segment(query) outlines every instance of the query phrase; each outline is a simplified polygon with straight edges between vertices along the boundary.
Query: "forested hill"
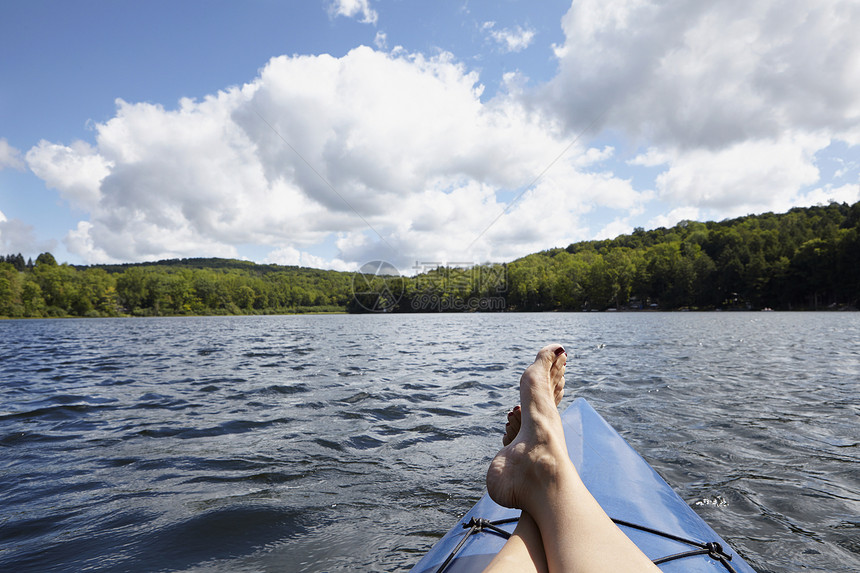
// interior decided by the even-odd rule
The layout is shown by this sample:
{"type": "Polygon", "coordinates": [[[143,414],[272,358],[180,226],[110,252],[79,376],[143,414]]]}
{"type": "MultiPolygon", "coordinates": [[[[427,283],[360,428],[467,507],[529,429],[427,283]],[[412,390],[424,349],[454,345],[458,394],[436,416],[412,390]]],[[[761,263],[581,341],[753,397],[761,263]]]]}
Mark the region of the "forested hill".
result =
{"type": "Polygon", "coordinates": [[[584,242],[527,256],[508,265],[510,288],[507,297],[509,307],[523,310],[646,307],[656,304],[658,308],[745,308],[812,309],[857,307],[860,296],[860,206],[860,202],[852,205],[833,203],[827,206],[794,209],[784,214],[766,214],[708,223],[685,221],[669,229],[641,230],[609,240],[584,242]]]}
{"type": "Polygon", "coordinates": [[[42,253],[33,265],[21,265],[21,258],[15,257],[17,264],[0,262],[0,316],[14,317],[113,316],[142,316],[266,314],[313,312],[344,312],[351,297],[352,274],[293,266],[263,265],[231,259],[181,259],[135,264],[82,266],[58,265],[50,253],[42,253]]]}
{"type": "MultiPolygon", "coordinates": [[[[234,259],[212,258],[184,258],[182,259],[169,259],[150,262],[93,265],[110,273],[122,272],[133,267],[172,267],[176,268],[225,270],[234,269],[252,271],[259,274],[265,274],[270,272],[295,271],[301,274],[310,274],[324,272],[318,269],[294,266],[286,266],[274,264],[259,264],[249,261],[234,259]]],[[[75,269],[86,270],[89,266],[76,265],[75,269]]]]}
{"type": "Polygon", "coordinates": [[[488,264],[467,268],[438,268],[414,277],[378,277],[226,259],[199,258],[117,265],[74,266],[57,263],[49,252],[39,255],[35,263],[19,254],[0,257],[0,317],[209,315],[214,314],[265,314],[307,312],[354,312],[521,311],[635,309],[801,309],[856,308],[860,300],[860,202],[794,209],[785,214],[766,214],[708,223],[685,221],[669,229],[637,230],[610,240],[582,242],[538,253],[504,264],[488,264]]]}

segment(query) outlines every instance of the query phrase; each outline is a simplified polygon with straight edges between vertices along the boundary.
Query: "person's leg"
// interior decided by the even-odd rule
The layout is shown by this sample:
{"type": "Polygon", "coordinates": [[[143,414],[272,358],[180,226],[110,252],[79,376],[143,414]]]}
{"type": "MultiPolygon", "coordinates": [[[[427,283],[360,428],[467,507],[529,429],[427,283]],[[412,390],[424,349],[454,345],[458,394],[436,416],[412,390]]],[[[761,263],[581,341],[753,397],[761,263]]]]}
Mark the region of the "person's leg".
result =
{"type": "MultiPolygon", "coordinates": [[[[527,512],[523,511],[516,528],[506,543],[487,568],[495,573],[547,573],[546,558],[540,533],[534,520],[527,512]]],[[[553,387],[554,400],[557,407],[564,395],[566,354],[562,352],[555,359],[551,368],[550,375],[553,387]]],[[[508,445],[514,440],[521,427],[522,417],[521,406],[517,405],[507,415],[508,419],[503,438],[503,445],[508,445]]]]}
{"type": "Polygon", "coordinates": [[[542,538],[537,525],[528,513],[524,511],[520,517],[518,524],[511,536],[500,551],[494,558],[485,570],[494,573],[548,573],[545,553],[542,538]]]}
{"type": "MultiPolygon", "coordinates": [[[[514,440],[500,451],[491,463],[487,476],[488,491],[492,499],[503,506],[521,508],[533,518],[542,542],[549,572],[631,572],[660,571],[615,525],[584,486],[568,455],[560,416],[554,402],[554,386],[552,370],[562,352],[560,345],[551,345],[541,350],[535,361],[522,376],[520,386],[522,409],[522,425],[514,440]]],[[[530,559],[535,552],[528,543],[535,538],[532,531],[520,537],[523,547],[513,555],[522,559],[530,559]]],[[[515,543],[509,550],[517,550],[515,543]]]]}

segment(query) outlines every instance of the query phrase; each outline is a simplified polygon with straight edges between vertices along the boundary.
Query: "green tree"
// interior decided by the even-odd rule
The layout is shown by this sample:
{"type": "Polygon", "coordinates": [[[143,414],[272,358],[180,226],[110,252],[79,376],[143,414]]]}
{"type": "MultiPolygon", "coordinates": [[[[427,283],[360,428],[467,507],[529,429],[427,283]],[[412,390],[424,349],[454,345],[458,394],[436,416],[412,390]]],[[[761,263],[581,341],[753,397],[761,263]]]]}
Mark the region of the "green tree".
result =
{"type": "Polygon", "coordinates": [[[252,309],[256,296],[255,290],[246,285],[242,285],[238,288],[236,297],[234,299],[235,304],[240,308],[246,311],[252,309]]]}
{"type": "Polygon", "coordinates": [[[119,305],[127,312],[134,314],[139,313],[144,305],[146,297],[145,274],[144,269],[140,267],[132,267],[117,276],[116,281],[116,291],[119,305]]]}
{"type": "Polygon", "coordinates": [[[37,265],[53,266],[57,266],[57,262],[53,255],[49,251],[41,254],[37,257],[36,264],[37,265]]]}
{"type": "Polygon", "coordinates": [[[22,293],[22,302],[24,309],[24,316],[31,317],[41,317],[45,316],[46,304],[42,294],[41,289],[38,283],[31,280],[26,280],[23,286],[22,293]]]}
{"type": "Polygon", "coordinates": [[[15,300],[11,281],[7,277],[0,273],[0,316],[13,316],[13,307],[15,300]]]}

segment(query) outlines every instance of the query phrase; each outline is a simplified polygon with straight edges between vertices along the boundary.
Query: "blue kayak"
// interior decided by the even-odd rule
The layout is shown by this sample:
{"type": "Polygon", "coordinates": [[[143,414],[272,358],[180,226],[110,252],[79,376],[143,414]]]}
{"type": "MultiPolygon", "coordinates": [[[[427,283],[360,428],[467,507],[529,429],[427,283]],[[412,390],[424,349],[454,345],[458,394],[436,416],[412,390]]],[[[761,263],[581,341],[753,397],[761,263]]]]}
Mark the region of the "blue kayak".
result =
{"type": "MultiPolygon", "coordinates": [[[[633,542],[666,573],[712,573],[717,572],[756,573],[751,567],[691,509],[639,454],[582,398],[577,398],[562,416],[569,454],[586,486],[607,513],[633,542]]],[[[520,512],[497,505],[485,494],[457,525],[452,528],[412,569],[412,573],[448,573],[481,571],[501,548],[516,525],[520,512]]]]}

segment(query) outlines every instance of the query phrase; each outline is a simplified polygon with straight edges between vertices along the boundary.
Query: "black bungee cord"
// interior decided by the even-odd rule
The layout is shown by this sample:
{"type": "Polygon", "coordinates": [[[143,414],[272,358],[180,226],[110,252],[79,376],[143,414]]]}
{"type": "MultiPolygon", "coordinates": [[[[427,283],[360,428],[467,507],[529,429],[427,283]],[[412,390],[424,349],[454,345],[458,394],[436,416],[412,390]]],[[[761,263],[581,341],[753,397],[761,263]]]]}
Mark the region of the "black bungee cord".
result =
{"type": "MultiPolygon", "coordinates": [[[[699,555],[706,555],[722,564],[729,573],[737,573],[730,563],[733,556],[725,552],[720,542],[699,542],[622,520],[612,518],[612,521],[618,525],[638,530],[692,546],[698,548],[693,550],[658,558],[652,560],[655,565],[699,555]]],[[[469,530],[436,571],[436,573],[443,573],[472,535],[486,531],[500,536],[508,540],[512,535],[499,526],[520,521],[519,517],[509,518],[495,521],[472,517],[468,522],[463,523],[462,527],[469,530]]]]}

